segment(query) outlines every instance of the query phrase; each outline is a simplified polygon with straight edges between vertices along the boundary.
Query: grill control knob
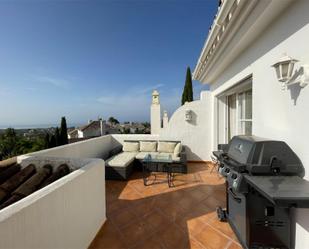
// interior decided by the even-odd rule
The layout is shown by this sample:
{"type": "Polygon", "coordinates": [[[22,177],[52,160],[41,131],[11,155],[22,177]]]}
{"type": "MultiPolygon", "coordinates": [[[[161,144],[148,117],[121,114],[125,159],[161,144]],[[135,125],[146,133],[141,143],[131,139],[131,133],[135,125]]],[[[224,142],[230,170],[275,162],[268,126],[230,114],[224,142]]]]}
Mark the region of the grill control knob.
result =
{"type": "Polygon", "coordinates": [[[235,173],[234,172],[231,176],[231,177],[234,181],[237,177],[237,174],[235,173]]]}
{"type": "Polygon", "coordinates": [[[227,167],[225,170],[226,173],[229,173],[230,171],[229,167],[228,169],[227,167]]]}

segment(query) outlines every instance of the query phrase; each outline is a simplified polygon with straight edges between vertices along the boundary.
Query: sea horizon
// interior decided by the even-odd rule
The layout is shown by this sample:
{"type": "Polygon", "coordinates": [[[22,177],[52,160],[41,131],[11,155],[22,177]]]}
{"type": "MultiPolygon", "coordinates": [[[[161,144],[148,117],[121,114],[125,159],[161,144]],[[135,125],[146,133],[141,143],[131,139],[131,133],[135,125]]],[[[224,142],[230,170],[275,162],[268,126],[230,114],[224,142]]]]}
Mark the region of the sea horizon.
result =
{"type": "MultiPolygon", "coordinates": [[[[32,124],[30,125],[0,125],[0,129],[6,129],[10,128],[19,129],[38,129],[42,128],[43,129],[57,127],[57,126],[60,127],[60,124],[32,124]]],[[[77,127],[83,125],[81,124],[68,124],[67,126],[68,128],[73,127],[77,127]]]]}

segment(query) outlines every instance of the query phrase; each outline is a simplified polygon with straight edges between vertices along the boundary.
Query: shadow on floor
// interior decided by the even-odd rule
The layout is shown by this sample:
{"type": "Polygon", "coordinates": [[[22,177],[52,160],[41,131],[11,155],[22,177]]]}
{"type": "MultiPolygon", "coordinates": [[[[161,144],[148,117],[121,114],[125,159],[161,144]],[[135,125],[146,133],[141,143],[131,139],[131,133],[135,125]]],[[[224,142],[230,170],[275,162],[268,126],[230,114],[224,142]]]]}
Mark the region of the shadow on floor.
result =
{"type": "Polygon", "coordinates": [[[215,171],[211,173],[212,165],[202,164],[190,164],[188,174],[184,175],[179,174],[175,176],[174,181],[175,187],[169,188],[167,184],[167,179],[165,174],[161,173],[149,176],[149,183],[154,182],[149,186],[144,186],[141,172],[135,172],[128,181],[107,181],[106,189],[107,207],[107,220],[90,246],[91,249],[98,248],[160,248],[164,249],[175,248],[230,248],[241,248],[233,232],[227,223],[221,223],[217,219],[215,210],[217,206],[225,206],[225,188],[224,179],[220,178],[215,171]]]}

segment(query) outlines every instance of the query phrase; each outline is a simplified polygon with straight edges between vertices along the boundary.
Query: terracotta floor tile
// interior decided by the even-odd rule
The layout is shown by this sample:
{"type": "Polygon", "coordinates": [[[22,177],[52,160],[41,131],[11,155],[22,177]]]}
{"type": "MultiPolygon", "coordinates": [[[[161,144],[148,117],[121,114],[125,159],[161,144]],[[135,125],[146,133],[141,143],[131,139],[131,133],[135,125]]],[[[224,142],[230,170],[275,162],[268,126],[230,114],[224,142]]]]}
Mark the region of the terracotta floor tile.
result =
{"type": "Polygon", "coordinates": [[[115,249],[119,249],[128,248],[123,241],[119,232],[111,223],[112,222],[107,221],[98,233],[96,237],[91,244],[89,248],[89,249],[106,248],[115,249]]]}
{"type": "Polygon", "coordinates": [[[201,243],[196,240],[192,238],[190,238],[189,244],[189,248],[187,249],[206,249],[201,243]]]}
{"type": "Polygon", "coordinates": [[[156,210],[152,212],[141,218],[148,224],[150,224],[150,225],[154,231],[156,231],[162,229],[171,225],[171,221],[159,211],[156,210]]]}
{"type": "Polygon", "coordinates": [[[212,196],[210,196],[202,202],[204,203],[204,204],[214,210],[219,206],[224,207],[226,206],[225,200],[221,200],[221,201],[219,200],[215,197],[211,195],[212,196]]]}
{"type": "Polygon", "coordinates": [[[137,217],[134,212],[129,209],[126,208],[116,212],[111,213],[108,217],[113,223],[115,225],[118,227],[123,227],[133,222],[137,219],[137,217]]]}
{"type": "Polygon", "coordinates": [[[139,220],[135,222],[128,225],[123,228],[120,228],[121,233],[124,238],[124,242],[125,242],[127,246],[131,247],[136,245],[140,243],[144,240],[152,236],[153,235],[153,231],[149,223],[148,225],[144,220],[139,220]]]}
{"type": "Polygon", "coordinates": [[[129,205],[127,201],[120,200],[116,200],[118,201],[108,202],[106,209],[107,209],[107,216],[108,216],[113,213],[116,212],[118,212],[123,209],[128,207],[128,205],[129,205]]]}
{"type": "MultiPolygon", "coordinates": [[[[154,182],[151,186],[144,186],[141,172],[134,172],[128,181],[106,181],[107,221],[91,244],[90,249],[112,248],[117,249],[127,248],[134,249],[167,249],[171,248],[176,249],[186,248],[191,249],[228,249],[240,248],[236,237],[230,228],[227,223],[222,223],[217,220],[216,206],[225,206],[225,186],[224,179],[219,177],[215,171],[210,173],[212,167],[210,164],[198,163],[188,164],[188,174],[177,174],[174,179],[175,181],[175,187],[169,188],[166,181],[166,173],[156,173],[156,178],[154,182]]],[[[149,178],[154,181],[154,174],[149,178]]]]}
{"type": "Polygon", "coordinates": [[[199,188],[189,189],[187,192],[188,195],[196,202],[200,202],[206,199],[212,191],[211,190],[209,187],[208,189],[206,185],[205,188],[201,187],[199,188]]]}
{"type": "Polygon", "coordinates": [[[240,244],[233,242],[231,242],[227,249],[242,249],[243,248],[240,244]]]}
{"type": "Polygon", "coordinates": [[[201,232],[206,225],[199,217],[196,217],[190,213],[189,213],[185,215],[180,215],[176,218],[175,223],[181,227],[183,231],[191,235],[195,235],[201,232]]]}
{"type": "Polygon", "coordinates": [[[205,184],[212,185],[220,185],[225,183],[225,178],[221,177],[217,175],[210,175],[209,173],[205,172],[199,174],[202,180],[205,184]]]}
{"type": "Polygon", "coordinates": [[[197,240],[207,248],[212,249],[221,249],[226,248],[227,245],[229,241],[226,237],[212,228],[208,225],[206,225],[203,230],[198,234],[195,237],[197,240]]]}
{"type": "Polygon", "coordinates": [[[190,248],[190,240],[189,235],[184,232],[177,226],[173,224],[169,226],[168,226],[157,232],[158,236],[161,236],[165,248],[166,247],[168,249],[173,249],[178,248],[176,249],[186,248],[190,248]]]}
{"type": "Polygon", "coordinates": [[[118,199],[123,200],[137,200],[142,198],[142,196],[136,191],[131,187],[128,184],[120,193],[118,199]]]}
{"type": "Polygon", "coordinates": [[[209,225],[223,233],[227,236],[233,239],[234,238],[234,233],[228,222],[222,222],[217,219],[212,219],[209,223],[209,225]]]}
{"type": "Polygon", "coordinates": [[[156,203],[156,199],[154,198],[144,198],[135,202],[135,206],[134,204],[130,209],[133,213],[134,212],[137,217],[141,217],[145,215],[146,215],[151,212],[157,208],[156,203]]]}
{"type": "Polygon", "coordinates": [[[185,214],[185,210],[177,203],[170,203],[169,205],[163,208],[161,208],[162,213],[171,221],[174,222],[179,215],[183,215],[185,214]]]}
{"type": "Polygon", "coordinates": [[[132,248],[133,249],[165,249],[163,245],[162,241],[158,235],[157,237],[156,233],[149,238],[146,239],[132,248]]]}
{"type": "Polygon", "coordinates": [[[195,173],[204,172],[209,170],[209,165],[204,163],[194,163],[189,166],[191,167],[188,167],[188,173],[195,173]]]}
{"type": "Polygon", "coordinates": [[[195,217],[197,219],[203,222],[208,224],[211,220],[217,218],[217,214],[216,210],[214,210],[210,208],[204,204],[202,203],[198,203],[200,204],[196,205],[194,209],[192,209],[190,213],[189,213],[191,217],[195,217]]]}
{"type": "Polygon", "coordinates": [[[187,211],[185,210],[190,210],[190,209],[192,210],[195,206],[197,202],[196,202],[194,198],[189,195],[186,195],[182,197],[177,203],[177,205],[181,206],[183,209],[183,210],[187,211]]]}

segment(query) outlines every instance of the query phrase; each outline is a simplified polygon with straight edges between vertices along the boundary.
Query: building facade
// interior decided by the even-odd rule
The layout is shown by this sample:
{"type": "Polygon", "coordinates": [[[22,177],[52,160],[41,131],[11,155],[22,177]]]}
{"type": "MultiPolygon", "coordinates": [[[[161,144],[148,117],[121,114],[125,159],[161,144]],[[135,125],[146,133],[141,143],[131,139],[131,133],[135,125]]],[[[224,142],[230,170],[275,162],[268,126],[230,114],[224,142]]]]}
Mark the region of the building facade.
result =
{"type": "MultiPolygon", "coordinates": [[[[205,125],[208,127],[207,136],[211,144],[208,149],[213,150],[221,143],[227,143],[233,135],[244,134],[252,134],[258,136],[287,142],[299,157],[304,165],[306,172],[305,178],[309,179],[309,153],[307,149],[307,141],[309,137],[309,131],[307,127],[309,104],[309,88],[307,84],[307,64],[309,64],[309,1],[304,0],[292,1],[288,0],[276,1],[263,0],[253,1],[224,1],[219,10],[202,51],[194,72],[194,78],[202,83],[210,85],[209,100],[204,112],[210,112],[209,119],[205,125]],[[279,62],[281,58],[288,56],[297,61],[289,61],[295,65],[288,80],[282,82],[273,65],[279,62]]],[[[309,211],[305,209],[295,209],[296,229],[296,249],[309,248],[309,211]]],[[[289,73],[281,71],[282,75],[289,73]]],[[[205,151],[210,156],[211,151],[205,151]]]]}

